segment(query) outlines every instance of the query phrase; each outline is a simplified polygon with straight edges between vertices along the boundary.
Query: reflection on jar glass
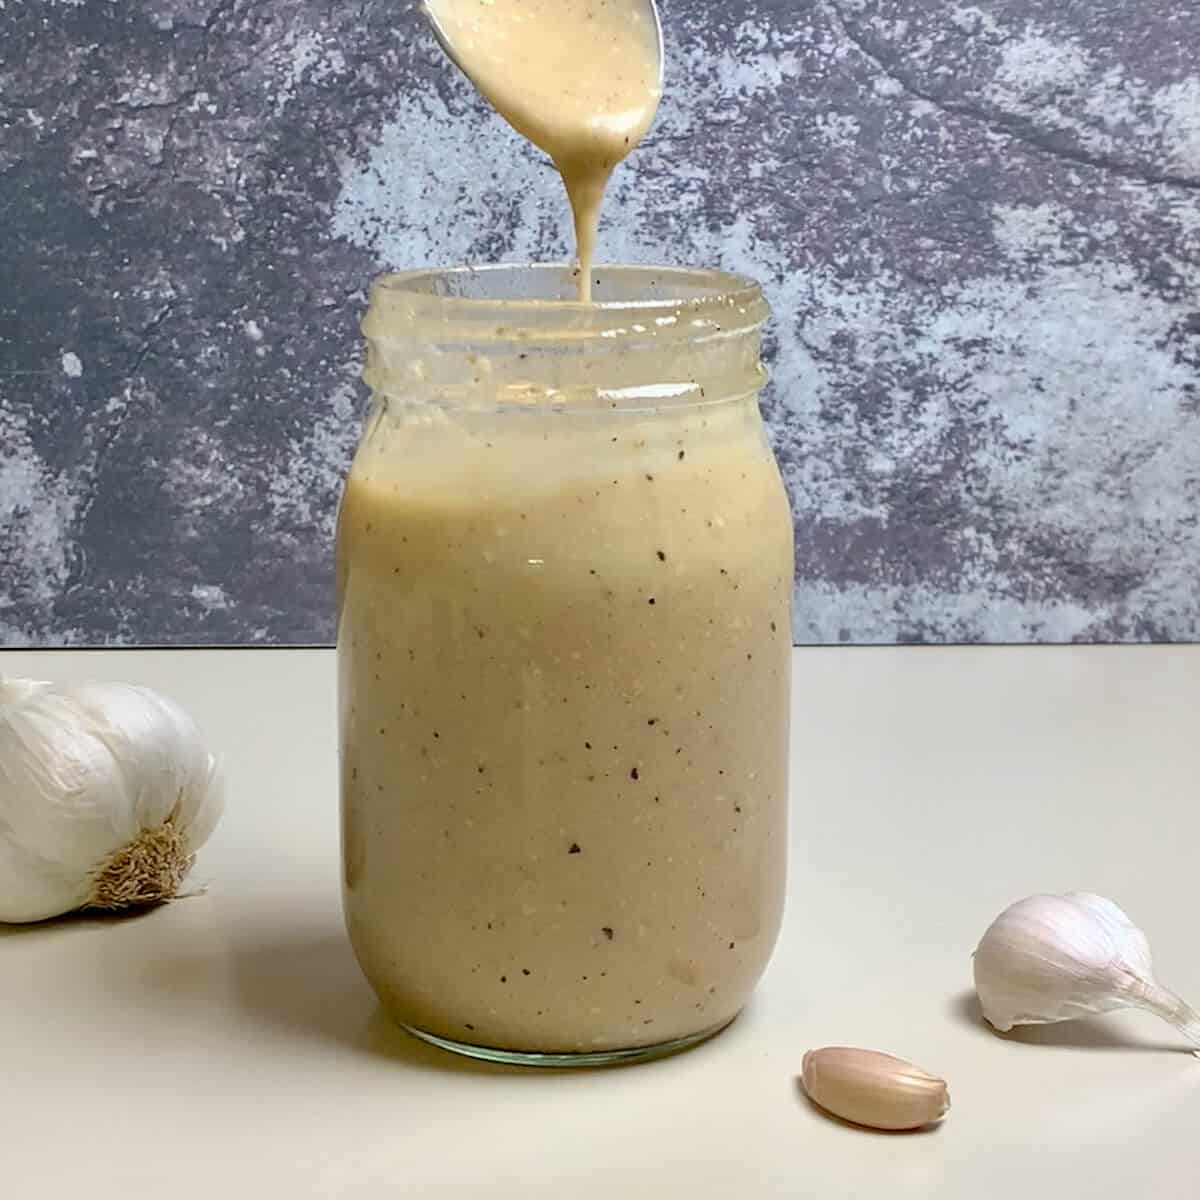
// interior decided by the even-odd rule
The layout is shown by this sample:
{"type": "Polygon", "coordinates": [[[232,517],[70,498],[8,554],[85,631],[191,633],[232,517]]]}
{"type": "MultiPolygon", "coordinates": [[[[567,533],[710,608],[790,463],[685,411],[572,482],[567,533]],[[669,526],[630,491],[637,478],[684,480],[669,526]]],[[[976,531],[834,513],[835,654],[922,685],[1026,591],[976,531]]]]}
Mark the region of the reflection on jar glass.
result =
{"type": "Polygon", "coordinates": [[[364,324],[374,405],[344,491],[338,530],[339,665],[345,910],[354,951],[385,1007],[410,1030],[464,1052],[519,1061],[580,1062],[646,1057],[714,1033],[739,1012],[766,964],[779,930],[785,875],[792,537],[788,505],[758,410],[760,329],[767,307],[754,283],[724,274],[638,267],[599,269],[593,306],[573,303],[570,271],[554,267],[497,267],[381,277],[364,324]]]}

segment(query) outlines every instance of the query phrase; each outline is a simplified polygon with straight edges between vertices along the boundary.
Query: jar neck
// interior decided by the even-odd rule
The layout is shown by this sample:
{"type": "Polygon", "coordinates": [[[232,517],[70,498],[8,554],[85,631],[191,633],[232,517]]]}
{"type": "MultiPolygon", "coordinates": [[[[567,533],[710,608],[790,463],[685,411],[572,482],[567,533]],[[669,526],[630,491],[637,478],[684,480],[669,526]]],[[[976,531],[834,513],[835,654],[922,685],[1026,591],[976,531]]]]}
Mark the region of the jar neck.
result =
{"type": "Polygon", "coordinates": [[[607,267],[595,272],[594,286],[599,302],[587,305],[570,300],[575,285],[569,268],[544,266],[501,267],[384,276],[374,282],[363,328],[369,348],[364,378],[378,396],[444,406],[494,409],[498,406],[642,409],[693,405],[757,393],[766,378],[760,356],[762,325],[769,310],[753,282],[721,273],[642,267],[607,267]]]}

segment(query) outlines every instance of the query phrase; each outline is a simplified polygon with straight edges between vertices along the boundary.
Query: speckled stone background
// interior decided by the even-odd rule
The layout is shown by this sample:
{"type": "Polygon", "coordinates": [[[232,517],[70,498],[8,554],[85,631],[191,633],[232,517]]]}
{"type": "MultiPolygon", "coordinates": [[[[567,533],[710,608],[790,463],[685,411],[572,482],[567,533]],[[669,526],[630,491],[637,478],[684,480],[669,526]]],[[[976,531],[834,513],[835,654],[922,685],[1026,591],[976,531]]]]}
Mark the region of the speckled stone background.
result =
{"type": "MultiPolygon", "coordinates": [[[[1200,632],[1200,13],[1196,0],[663,0],[670,57],[667,97],[648,143],[616,177],[602,237],[603,258],[727,265],[763,279],[775,309],[768,414],[797,515],[799,641],[1195,640],[1200,632]]],[[[332,639],[331,535],[337,494],[362,411],[357,327],[367,279],[384,267],[567,255],[565,206],[549,165],[483,108],[440,58],[410,4],[377,0],[0,0],[0,644],[300,642],[332,639]]]]}

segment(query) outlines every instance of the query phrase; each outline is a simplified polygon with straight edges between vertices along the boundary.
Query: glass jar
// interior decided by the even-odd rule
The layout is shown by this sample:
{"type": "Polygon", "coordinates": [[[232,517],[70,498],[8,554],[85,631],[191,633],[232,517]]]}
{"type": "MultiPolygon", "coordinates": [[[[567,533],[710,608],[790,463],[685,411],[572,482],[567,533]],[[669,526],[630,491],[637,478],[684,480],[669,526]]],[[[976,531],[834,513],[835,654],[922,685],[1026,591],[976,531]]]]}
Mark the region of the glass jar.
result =
{"type": "Polygon", "coordinates": [[[789,507],[759,413],[760,331],[768,310],[756,284],[728,274],[638,267],[600,268],[593,305],[575,303],[572,274],[560,267],[497,267],[388,275],[374,282],[364,328],[374,403],[344,491],[338,526],[338,636],[345,914],[355,953],[384,1006],[410,1031],[445,1048],[496,1060],[572,1065],[647,1057],[704,1039],[736,1017],[766,965],[778,932],[784,898],[793,548],[789,507]]]}

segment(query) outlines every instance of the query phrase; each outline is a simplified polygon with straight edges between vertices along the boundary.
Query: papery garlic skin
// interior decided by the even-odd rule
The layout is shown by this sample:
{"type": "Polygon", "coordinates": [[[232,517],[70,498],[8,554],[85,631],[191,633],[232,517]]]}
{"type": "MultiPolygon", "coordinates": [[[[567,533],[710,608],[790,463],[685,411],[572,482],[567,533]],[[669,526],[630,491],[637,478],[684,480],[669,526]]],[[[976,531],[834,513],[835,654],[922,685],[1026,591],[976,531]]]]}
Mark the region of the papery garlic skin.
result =
{"type": "Polygon", "coordinates": [[[1090,893],[1068,893],[1061,895],[1033,895],[1010,906],[987,929],[974,954],[975,985],[985,1019],[1003,1033],[1017,1025],[1049,1023],[1131,1007],[1145,1008],[1171,1022],[1200,1045],[1200,1017],[1180,999],[1155,981],[1148,938],[1112,900],[1090,893]]]}
{"type": "Polygon", "coordinates": [[[191,864],[191,857],[210,835],[222,813],[223,790],[219,767],[191,717],[174,702],[149,689],[114,682],[61,686],[26,680],[0,679],[0,923],[34,922],[88,906],[118,907],[168,898],[191,864]]]}

